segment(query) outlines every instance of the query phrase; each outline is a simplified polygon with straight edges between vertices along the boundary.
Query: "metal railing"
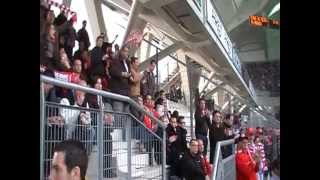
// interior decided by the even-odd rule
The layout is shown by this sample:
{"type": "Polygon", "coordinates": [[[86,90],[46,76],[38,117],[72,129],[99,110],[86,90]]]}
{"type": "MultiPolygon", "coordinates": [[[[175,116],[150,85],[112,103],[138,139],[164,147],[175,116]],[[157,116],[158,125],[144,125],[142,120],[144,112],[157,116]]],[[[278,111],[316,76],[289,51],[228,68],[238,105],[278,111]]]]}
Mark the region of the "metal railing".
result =
{"type": "Polygon", "coordinates": [[[235,141],[234,139],[230,139],[230,140],[221,141],[217,142],[216,146],[214,159],[214,163],[213,167],[214,167],[212,178],[212,180],[236,180],[236,173],[235,154],[235,141]],[[232,154],[228,156],[223,159],[222,152],[226,146],[232,146],[232,154]]]}
{"type": "Polygon", "coordinates": [[[87,174],[88,179],[102,180],[104,178],[130,179],[134,178],[147,179],[165,179],[166,170],[165,166],[166,152],[166,136],[164,124],[128,97],[115,94],[71,83],[61,81],[45,76],[40,76],[41,83],[40,86],[40,123],[41,127],[40,142],[40,180],[48,179],[50,171],[54,146],[59,142],[66,139],[76,139],[83,143],[86,149],[89,159],[87,174]],[[100,108],[81,107],[54,102],[49,102],[45,100],[45,94],[44,85],[49,84],[59,87],[80,91],[96,96],[100,108]],[[103,101],[103,98],[119,101],[129,104],[131,108],[142,114],[139,117],[146,115],[158,126],[157,130],[148,129],[141,120],[130,113],[116,112],[112,110],[112,106],[107,102],[103,101]]]}

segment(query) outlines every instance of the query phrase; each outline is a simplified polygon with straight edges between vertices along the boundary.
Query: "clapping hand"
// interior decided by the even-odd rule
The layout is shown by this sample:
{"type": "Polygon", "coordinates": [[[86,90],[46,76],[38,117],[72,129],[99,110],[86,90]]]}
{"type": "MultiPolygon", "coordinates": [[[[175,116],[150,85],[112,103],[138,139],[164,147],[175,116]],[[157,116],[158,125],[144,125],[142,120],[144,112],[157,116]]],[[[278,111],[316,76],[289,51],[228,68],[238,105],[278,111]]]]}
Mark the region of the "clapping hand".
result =
{"type": "Polygon", "coordinates": [[[177,135],[174,135],[169,137],[169,142],[171,143],[175,141],[176,141],[177,137],[177,135]]]}

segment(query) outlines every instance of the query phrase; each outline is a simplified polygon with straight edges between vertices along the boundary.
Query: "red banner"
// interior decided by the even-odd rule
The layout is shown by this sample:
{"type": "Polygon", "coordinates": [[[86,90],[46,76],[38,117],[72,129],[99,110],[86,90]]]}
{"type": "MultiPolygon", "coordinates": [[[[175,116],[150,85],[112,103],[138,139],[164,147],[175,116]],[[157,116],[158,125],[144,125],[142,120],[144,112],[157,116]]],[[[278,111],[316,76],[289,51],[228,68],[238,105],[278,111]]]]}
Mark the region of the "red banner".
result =
{"type": "Polygon", "coordinates": [[[78,83],[80,80],[80,74],[72,72],[66,72],[58,71],[54,71],[54,76],[55,78],[60,80],[63,81],[67,82],[78,83]]]}

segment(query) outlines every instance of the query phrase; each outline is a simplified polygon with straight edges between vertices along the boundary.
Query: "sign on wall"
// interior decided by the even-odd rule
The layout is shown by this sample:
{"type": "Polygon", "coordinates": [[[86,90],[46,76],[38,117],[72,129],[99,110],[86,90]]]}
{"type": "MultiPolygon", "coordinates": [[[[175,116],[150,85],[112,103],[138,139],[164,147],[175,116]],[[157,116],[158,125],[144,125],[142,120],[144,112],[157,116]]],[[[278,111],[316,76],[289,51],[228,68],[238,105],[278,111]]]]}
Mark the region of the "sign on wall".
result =
{"type": "Polygon", "coordinates": [[[207,0],[207,22],[209,25],[211,29],[215,34],[219,40],[225,52],[226,52],[233,64],[236,68],[241,75],[241,64],[239,59],[232,45],[232,43],[219,17],[217,12],[212,4],[210,0],[207,0]]]}
{"type": "Polygon", "coordinates": [[[261,16],[257,16],[253,15],[255,16],[249,16],[249,22],[252,26],[265,27],[269,27],[275,29],[279,29],[280,27],[280,22],[279,20],[269,19],[266,17],[261,16]]]}

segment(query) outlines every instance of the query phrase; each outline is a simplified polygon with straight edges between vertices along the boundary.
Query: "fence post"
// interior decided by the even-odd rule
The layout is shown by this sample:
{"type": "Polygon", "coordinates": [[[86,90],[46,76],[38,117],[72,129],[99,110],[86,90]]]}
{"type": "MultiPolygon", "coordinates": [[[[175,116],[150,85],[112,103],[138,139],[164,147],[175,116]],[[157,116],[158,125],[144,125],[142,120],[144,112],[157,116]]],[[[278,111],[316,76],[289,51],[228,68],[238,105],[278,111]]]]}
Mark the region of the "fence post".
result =
{"type": "Polygon", "coordinates": [[[104,123],[103,125],[104,117],[104,109],[102,100],[102,96],[98,95],[97,97],[98,101],[100,104],[100,118],[97,119],[98,122],[97,123],[98,127],[97,128],[98,133],[97,134],[98,153],[98,176],[99,180],[102,180],[103,178],[104,169],[103,168],[103,162],[104,158],[103,147],[104,140],[103,137],[104,123]]]}
{"type": "Polygon", "coordinates": [[[45,139],[44,135],[45,121],[45,99],[44,88],[44,84],[42,81],[40,84],[40,180],[42,180],[44,177],[44,143],[45,139]]]}
{"type": "Polygon", "coordinates": [[[127,119],[126,117],[126,130],[127,146],[127,160],[128,164],[127,162],[128,174],[128,179],[131,179],[132,175],[132,169],[131,158],[132,154],[130,153],[132,153],[131,148],[131,119],[129,115],[126,115],[127,119]]]}
{"type": "Polygon", "coordinates": [[[163,177],[162,179],[164,180],[168,179],[165,177],[167,177],[166,172],[166,131],[164,130],[166,130],[163,126],[162,130],[163,130],[162,146],[162,176],[163,174],[162,178],[163,177]]]}

